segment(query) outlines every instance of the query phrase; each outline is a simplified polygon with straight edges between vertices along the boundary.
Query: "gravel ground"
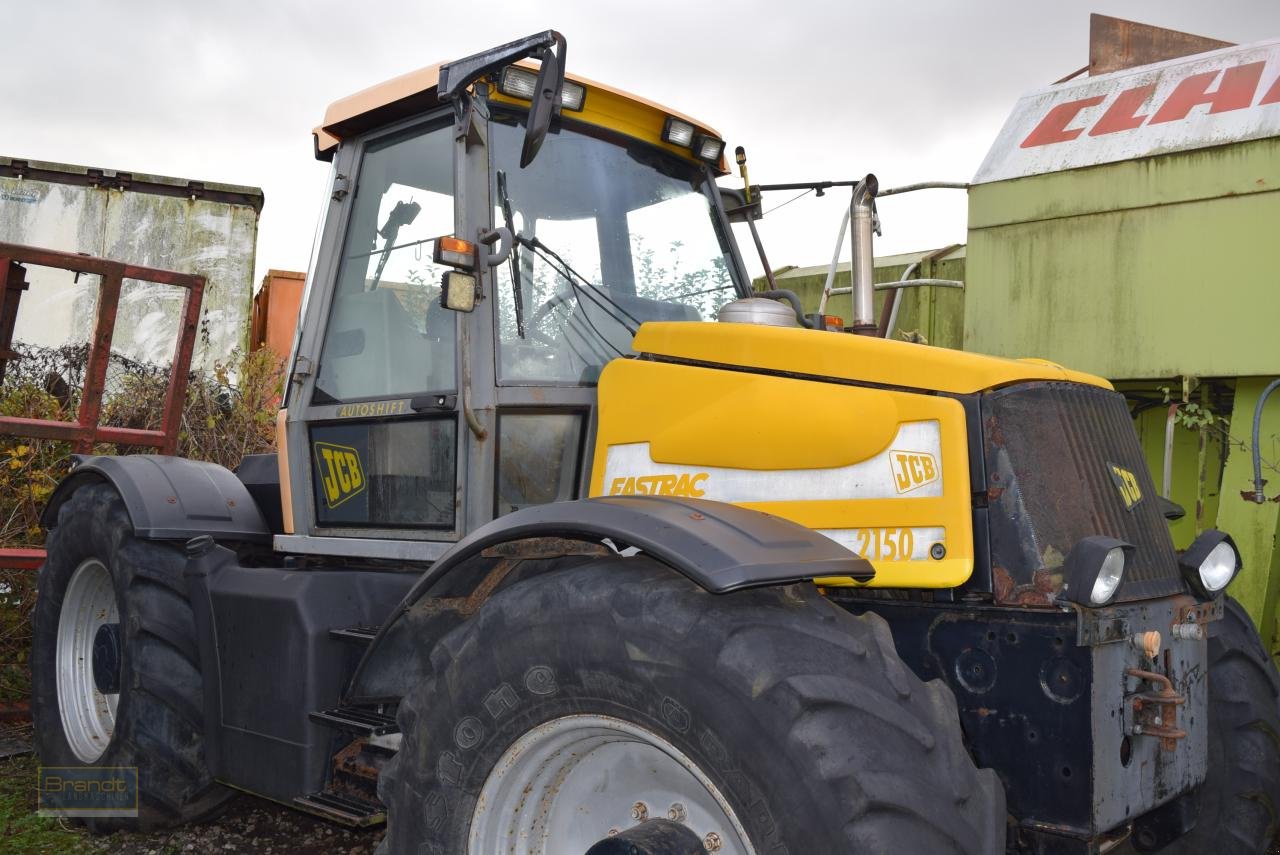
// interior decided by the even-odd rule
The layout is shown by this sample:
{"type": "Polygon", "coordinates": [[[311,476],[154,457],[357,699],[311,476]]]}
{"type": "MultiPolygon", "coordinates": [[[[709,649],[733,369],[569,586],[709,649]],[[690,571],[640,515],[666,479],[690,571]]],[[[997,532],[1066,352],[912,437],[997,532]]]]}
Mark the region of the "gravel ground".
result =
{"type": "MultiPolygon", "coordinates": [[[[35,801],[34,782],[38,761],[29,751],[30,732],[28,727],[0,726],[0,760],[0,854],[26,853],[120,853],[124,855],[216,855],[220,853],[246,853],[250,855],[372,855],[384,834],[383,827],[353,831],[272,802],[248,795],[238,796],[217,819],[198,825],[147,834],[120,832],[107,836],[90,836],[82,827],[63,820],[34,818],[35,801]]],[[[1137,855],[1126,842],[1112,855],[1137,855]]],[[[1268,848],[1268,855],[1280,855],[1280,837],[1268,848]]]]}
{"type": "Polygon", "coordinates": [[[265,800],[243,795],[235,800],[222,816],[208,823],[152,834],[119,833],[104,837],[88,837],[87,852],[119,853],[123,855],[181,855],[185,853],[249,853],[271,855],[372,855],[383,834],[383,829],[355,830],[347,829],[265,800]]]}

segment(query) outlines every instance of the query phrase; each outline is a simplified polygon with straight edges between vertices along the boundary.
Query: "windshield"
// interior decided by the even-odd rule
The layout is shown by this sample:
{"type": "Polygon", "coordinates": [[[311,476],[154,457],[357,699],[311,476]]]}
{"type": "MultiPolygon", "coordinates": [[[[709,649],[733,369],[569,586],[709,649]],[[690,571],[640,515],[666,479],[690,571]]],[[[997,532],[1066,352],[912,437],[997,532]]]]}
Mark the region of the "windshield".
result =
{"type": "Polygon", "coordinates": [[[707,172],[637,142],[626,148],[566,127],[549,135],[535,162],[523,170],[518,165],[524,130],[512,116],[496,114],[490,127],[496,225],[504,223],[503,201],[509,201],[513,230],[520,234],[519,263],[504,264],[495,279],[499,349],[497,371],[500,384],[594,384],[605,362],[630,353],[634,332],[643,321],[712,321],[719,307],[736,297],[734,265],[709,194],[716,187],[707,172]],[[513,267],[520,288],[513,287],[513,267]]]}

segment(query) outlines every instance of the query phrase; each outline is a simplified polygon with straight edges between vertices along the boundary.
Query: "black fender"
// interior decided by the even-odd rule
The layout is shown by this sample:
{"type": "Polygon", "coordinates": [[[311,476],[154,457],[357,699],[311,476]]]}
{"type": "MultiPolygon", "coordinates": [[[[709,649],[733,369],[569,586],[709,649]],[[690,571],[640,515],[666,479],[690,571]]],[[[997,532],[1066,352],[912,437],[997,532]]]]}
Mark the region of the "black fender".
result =
{"type": "Polygon", "coordinates": [[[771,514],[709,500],[661,496],[617,496],[551,503],[522,509],[486,524],[455,545],[423,574],[380,628],[348,685],[347,700],[353,703],[396,699],[415,680],[432,641],[440,636],[440,609],[415,606],[443,588],[447,577],[483,574],[488,568],[481,554],[495,546],[533,538],[554,538],[598,544],[608,539],[618,551],[632,547],[680,572],[713,595],[750,587],[787,584],[819,577],[842,576],[864,582],[874,578],[873,565],[818,532],[771,514]]]}
{"type": "Polygon", "coordinates": [[[243,483],[229,470],[217,464],[163,455],[101,456],[84,457],[60,483],[51,496],[40,520],[47,530],[56,527],[60,508],[78,488],[90,483],[108,483],[114,487],[124,502],[136,536],[144,539],[184,541],[206,533],[218,540],[270,543],[272,535],[259,509],[243,483]]]}

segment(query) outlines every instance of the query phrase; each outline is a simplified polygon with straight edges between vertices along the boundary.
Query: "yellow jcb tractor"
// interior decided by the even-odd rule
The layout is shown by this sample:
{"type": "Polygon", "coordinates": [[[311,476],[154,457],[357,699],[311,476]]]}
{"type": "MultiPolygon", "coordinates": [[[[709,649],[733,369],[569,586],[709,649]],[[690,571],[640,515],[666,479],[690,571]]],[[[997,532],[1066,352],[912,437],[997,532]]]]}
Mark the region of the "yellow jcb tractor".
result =
{"type": "Polygon", "coordinates": [[[1002,360],[874,337],[869,275],[874,177],[859,181],[850,204],[861,252],[850,332],[799,314],[786,293],[754,294],[730,225],[757,201],[716,184],[728,171],[722,139],[703,122],[565,71],[565,40],[553,30],[378,85],[332,105],[314,139],[332,174],[278,424],[278,454],[248,457],[237,470],[162,455],[84,458],[52,495],[36,616],[34,709],[43,764],[138,768],[138,814],[87,819],[93,829],[157,828],[207,817],[242,790],[353,825],[387,822],[383,852],[432,854],[1101,853],[1119,845],[1178,853],[1263,852],[1280,808],[1280,683],[1246,614],[1223,593],[1241,565],[1230,537],[1212,530],[1176,554],[1124,401],[1105,381],[1041,361],[1002,360]]]}

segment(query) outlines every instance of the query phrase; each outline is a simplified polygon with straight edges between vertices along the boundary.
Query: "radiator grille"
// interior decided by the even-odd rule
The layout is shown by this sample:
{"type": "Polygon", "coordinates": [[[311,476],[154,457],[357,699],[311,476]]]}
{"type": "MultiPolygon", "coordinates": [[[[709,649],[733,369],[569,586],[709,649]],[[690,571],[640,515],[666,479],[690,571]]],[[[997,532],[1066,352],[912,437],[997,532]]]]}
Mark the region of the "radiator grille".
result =
{"type": "Polygon", "coordinates": [[[1008,602],[1010,589],[1022,592],[1022,601],[1031,602],[1028,594],[1056,592],[1061,586],[1061,564],[1074,543],[1082,537],[1105,534],[1136,546],[1117,600],[1132,600],[1170,595],[1183,589],[1170,534],[1124,398],[1120,394],[1095,387],[1071,383],[1034,383],[1010,387],[983,396],[983,416],[993,571],[997,579],[997,593],[1008,602]],[[1128,472],[1141,498],[1129,508],[1123,487],[1128,472]]]}

